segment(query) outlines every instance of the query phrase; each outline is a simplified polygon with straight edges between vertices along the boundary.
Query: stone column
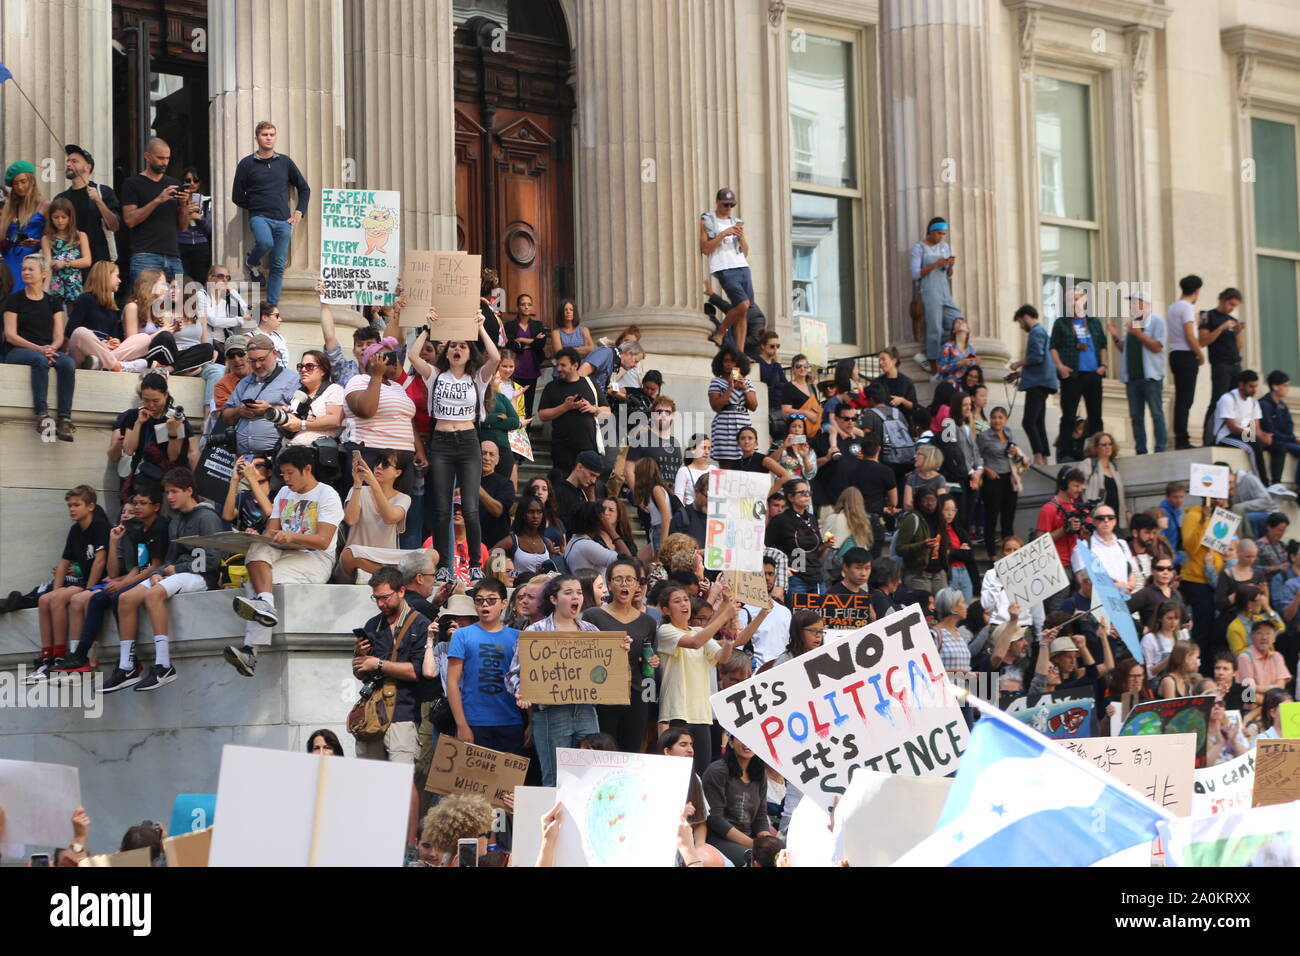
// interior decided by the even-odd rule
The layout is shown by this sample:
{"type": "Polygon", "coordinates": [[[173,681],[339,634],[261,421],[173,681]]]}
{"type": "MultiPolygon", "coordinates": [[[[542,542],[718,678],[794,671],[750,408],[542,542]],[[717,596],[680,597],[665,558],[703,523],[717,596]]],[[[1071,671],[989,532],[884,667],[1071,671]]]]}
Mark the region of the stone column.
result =
{"type": "Polygon", "coordinates": [[[593,333],[615,331],[633,322],[641,326],[653,351],[681,356],[705,356],[714,352],[705,339],[697,217],[709,204],[712,192],[700,182],[701,154],[697,116],[702,104],[696,80],[700,71],[693,61],[698,30],[694,0],[576,0],[577,155],[576,190],[579,306],[593,333]]]}
{"type": "Polygon", "coordinates": [[[110,0],[67,0],[57,3],[28,0],[0,4],[0,29],[3,33],[3,61],[31,102],[24,99],[12,81],[0,86],[0,125],[5,165],[21,159],[35,164],[39,187],[47,199],[68,187],[64,175],[64,144],[76,143],[91,151],[97,162],[94,180],[112,184],[112,37],[110,0]],[[45,117],[58,139],[47,130],[35,110],[45,117]]]}
{"type": "Polygon", "coordinates": [[[355,162],[356,184],[365,188],[402,192],[402,237],[404,249],[454,250],[456,237],[454,131],[453,33],[451,0],[345,0],[347,114],[357,120],[348,127],[347,156],[355,162]]]}
{"type": "MultiPolygon", "coordinates": [[[[245,212],[229,202],[236,163],[255,149],[254,129],[263,118],[277,124],[279,151],[293,158],[314,192],[309,210],[294,232],[280,306],[285,321],[281,330],[293,351],[320,346],[319,309],[314,289],[319,267],[321,189],[343,187],[345,130],[344,89],[344,0],[320,0],[310,5],[311,15],[303,17],[303,5],[295,0],[212,0],[209,7],[212,170],[214,201],[214,260],[230,264],[237,277],[242,276],[244,258],[252,243],[245,212]]],[[[336,306],[335,313],[341,328],[349,323],[348,310],[336,306]]]]}
{"type": "Polygon", "coordinates": [[[943,215],[951,222],[950,241],[957,259],[953,283],[954,298],[969,320],[978,351],[1000,364],[1011,350],[1000,339],[996,303],[997,275],[989,25],[986,20],[986,0],[935,0],[923,4],[907,0],[880,0],[880,72],[886,190],[886,265],[890,341],[905,342],[912,338],[908,309],[912,286],[908,265],[908,250],[920,239],[931,216],[943,215]]]}

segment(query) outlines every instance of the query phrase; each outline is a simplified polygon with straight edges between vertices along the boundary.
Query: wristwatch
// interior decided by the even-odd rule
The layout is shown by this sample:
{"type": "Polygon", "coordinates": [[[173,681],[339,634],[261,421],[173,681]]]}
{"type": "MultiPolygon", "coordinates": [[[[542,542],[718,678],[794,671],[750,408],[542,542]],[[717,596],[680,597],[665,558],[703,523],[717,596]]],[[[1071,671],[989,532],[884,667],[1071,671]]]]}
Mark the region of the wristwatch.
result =
{"type": "Polygon", "coordinates": [[[380,658],[378,662],[377,673],[382,675],[382,670],[384,661],[380,658]]]}
{"type": "Polygon", "coordinates": [[[83,844],[75,842],[69,845],[67,849],[74,853],[80,854],[85,852],[83,844]]]}
{"type": "Polygon", "coordinates": [[[304,433],[307,429],[308,423],[305,418],[300,420],[300,426],[299,431],[304,433]]]}

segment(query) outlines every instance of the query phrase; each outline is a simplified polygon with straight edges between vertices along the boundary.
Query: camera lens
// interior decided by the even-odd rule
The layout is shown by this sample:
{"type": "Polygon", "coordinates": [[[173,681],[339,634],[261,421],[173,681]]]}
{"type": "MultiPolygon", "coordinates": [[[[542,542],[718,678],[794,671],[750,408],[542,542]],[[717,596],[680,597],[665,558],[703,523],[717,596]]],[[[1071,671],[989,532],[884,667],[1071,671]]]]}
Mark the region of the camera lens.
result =
{"type": "Polygon", "coordinates": [[[277,426],[282,426],[287,423],[289,416],[285,410],[273,407],[267,410],[264,414],[265,420],[277,426]]]}

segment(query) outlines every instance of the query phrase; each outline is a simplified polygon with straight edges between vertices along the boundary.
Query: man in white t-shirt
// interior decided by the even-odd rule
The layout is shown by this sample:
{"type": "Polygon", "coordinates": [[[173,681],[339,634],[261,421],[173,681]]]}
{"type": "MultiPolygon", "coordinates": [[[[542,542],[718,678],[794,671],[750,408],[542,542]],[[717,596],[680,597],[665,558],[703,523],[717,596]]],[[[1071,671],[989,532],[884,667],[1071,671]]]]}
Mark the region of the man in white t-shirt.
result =
{"type": "Polygon", "coordinates": [[[1140,585],[1134,559],[1128,544],[1116,534],[1117,520],[1116,512],[1109,505],[1103,504],[1095,508],[1092,517],[1096,530],[1090,538],[1077,544],[1072,552],[1071,567],[1076,575],[1086,574],[1086,549],[1093,552],[1121,592],[1128,595],[1140,585]]]}
{"type": "Polygon", "coordinates": [[[234,611],[248,622],[243,647],[227,646],[224,657],[244,677],[254,676],[257,648],[271,644],[271,629],[279,622],[271,589],[274,583],[324,584],[328,582],[333,566],[337,530],[343,519],[344,509],[337,493],[333,488],[316,480],[313,471],[315,458],[313,448],[302,446],[289,446],[280,455],[277,464],[285,484],[272,503],[272,513],[264,534],[271,542],[252,544],[247,553],[245,563],[254,597],[238,596],[233,601],[234,611]],[[284,550],[278,546],[297,546],[296,550],[284,550]]]}
{"type": "MultiPolygon", "coordinates": [[[[752,666],[755,671],[768,661],[774,660],[786,651],[790,638],[789,629],[792,617],[791,611],[774,597],[769,614],[759,625],[751,639],[753,654],[752,666]]],[[[763,564],[765,581],[770,595],[774,591],[777,579],[776,561],[771,557],[764,555],[763,564]]],[[[755,606],[745,605],[751,620],[759,615],[761,609],[755,606]]]]}
{"type": "Polygon", "coordinates": [[[1262,410],[1255,396],[1260,378],[1254,370],[1246,369],[1237,376],[1237,387],[1223,394],[1215,405],[1213,420],[1214,441],[1216,445],[1239,448],[1251,452],[1257,475],[1264,476],[1268,474],[1263,455],[1263,448],[1271,444],[1272,436],[1261,429],[1262,410]]]}
{"type": "Polygon", "coordinates": [[[747,258],[749,247],[744,234],[744,220],[733,215],[737,202],[734,191],[724,187],[717,192],[715,210],[703,213],[700,218],[700,251],[708,260],[708,271],[721,285],[731,307],[711,340],[721,348],[727,332],[733,330],[737,349],[746,349],[748,330],[747,314],[754,299],[752,276],[747,258]]]}

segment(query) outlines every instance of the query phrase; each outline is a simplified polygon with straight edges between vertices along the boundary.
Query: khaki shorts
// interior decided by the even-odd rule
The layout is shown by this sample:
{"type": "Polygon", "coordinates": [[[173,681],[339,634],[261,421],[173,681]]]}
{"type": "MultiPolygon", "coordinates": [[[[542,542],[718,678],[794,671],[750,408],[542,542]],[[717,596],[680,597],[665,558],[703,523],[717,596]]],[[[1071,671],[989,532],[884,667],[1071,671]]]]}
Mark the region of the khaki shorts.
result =
{"type": "Polygon", "coordinates": [[[409,764],[414,764],[418,751],[417,726],[414,721],[392,723],[382,738],[363,740],[357,739],[357,757],[364,759],[386,760],[390,762],[409,764]]]}
{"type": "Polygon", "coordinates": [[[332,569],[332,563],[321,559],[320,552],[282,550],[266,544],[256,543],[249,547],[245,560],[246,565],[256,562],[266,563],[271,566],[273,584],[328,584],[332,569]]]}

